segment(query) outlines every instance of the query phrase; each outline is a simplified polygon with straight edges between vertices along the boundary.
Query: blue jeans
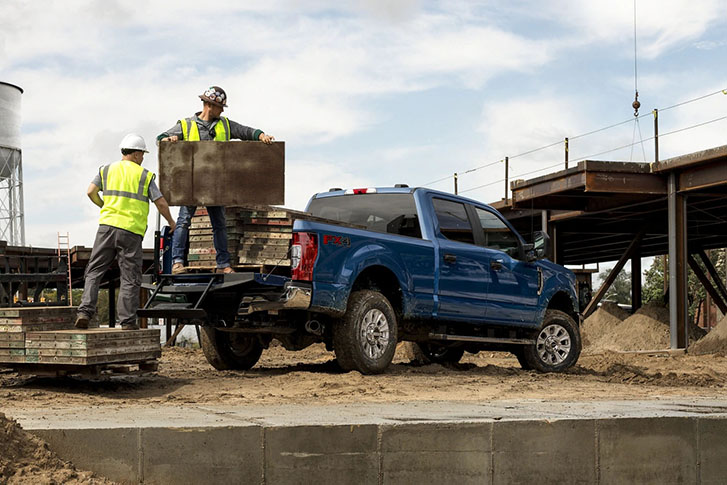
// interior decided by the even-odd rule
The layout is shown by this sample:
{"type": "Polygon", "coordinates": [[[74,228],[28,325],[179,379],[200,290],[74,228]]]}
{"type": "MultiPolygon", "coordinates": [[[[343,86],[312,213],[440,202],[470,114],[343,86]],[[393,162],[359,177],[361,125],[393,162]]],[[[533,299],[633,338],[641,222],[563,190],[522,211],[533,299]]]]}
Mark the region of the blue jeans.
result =
{"type": "MultiPolygon", "coordinates": [[[[225,214],[225,208],[222,206],[208,206],[207,209],[213,230],[213,240],[216,253],[216,264],[218,268],[230,267],[230,256],[228,251],[226,227],[225,214]]],[[[196,206],[181,206],[179,212],[177,222],[177,226],[173,234],[172,253],[172,259],[173,263],[184,263],[188,245],[188,235],[192,217],[196,210],[196,206]]]]}

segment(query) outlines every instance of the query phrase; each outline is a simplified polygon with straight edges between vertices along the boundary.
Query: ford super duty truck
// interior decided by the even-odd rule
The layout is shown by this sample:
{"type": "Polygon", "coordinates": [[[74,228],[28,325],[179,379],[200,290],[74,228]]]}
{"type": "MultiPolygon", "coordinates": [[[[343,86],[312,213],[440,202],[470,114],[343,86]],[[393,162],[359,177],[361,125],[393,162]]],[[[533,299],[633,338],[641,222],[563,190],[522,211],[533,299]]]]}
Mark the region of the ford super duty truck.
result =
{"type": "Polygon", "coordinates": [[[289,350],[299,350],[319,341],[335,352],[340,368],[368,374],[382,373],[391,362],[398,342],[414,341],[421,357],[433,363],[455,363],[467,352],[494,350],[514,353],[523,368],[544,372],[561,371],[575,364],[580,354],[579,309],[573,272],[546,259],[548,235],[536,231],[534,242],[526,242],[503,216],[487,204],[426,188],[397,187],[338,190],[313,195],[303,216],[295,221],[289,253],[290,274],[255,273],[170,275],[168,269],[145,280],[144,286],[153,293],[140,316],[174,318],[201,325],[201,344],[208,361],[217,369],[249,369],[274,338],[289,350]]]}

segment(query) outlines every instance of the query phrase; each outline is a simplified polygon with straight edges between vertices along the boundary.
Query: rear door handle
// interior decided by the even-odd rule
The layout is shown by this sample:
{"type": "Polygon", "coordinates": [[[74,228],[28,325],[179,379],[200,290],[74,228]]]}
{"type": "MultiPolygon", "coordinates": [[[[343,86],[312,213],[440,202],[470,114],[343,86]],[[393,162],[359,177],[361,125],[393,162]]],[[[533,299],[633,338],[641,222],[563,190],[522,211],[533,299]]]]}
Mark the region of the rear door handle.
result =
{"type": "Polygon", "coordinates": [[[501,269],[502,269],[502,260],[491,260],[490,265],[493,270],[498,271],[501,269]]]}
{"type": "Polygon", "coordinates": [[[448,263],[456,263],[457,258],[455,255],[451,254],[444,254],[444,261],[448,263]]]}

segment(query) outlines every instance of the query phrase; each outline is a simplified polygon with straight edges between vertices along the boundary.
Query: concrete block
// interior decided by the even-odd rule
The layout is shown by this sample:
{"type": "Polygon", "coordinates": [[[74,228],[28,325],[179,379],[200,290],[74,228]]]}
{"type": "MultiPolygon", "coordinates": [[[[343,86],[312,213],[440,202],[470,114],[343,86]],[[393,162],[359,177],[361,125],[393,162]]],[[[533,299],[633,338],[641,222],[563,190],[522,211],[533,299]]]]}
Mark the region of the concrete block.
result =
{"type": "Polygon", "coordinates": [[[160,142],[159,151],[159,188],[170,205],[222,205],[226,206],[267,205],[284,205],[285,163],[285,142],[276,142],[271,145],[250,141],[240,142],[236,141],[225,143],[210,141],[188,142],[160,142]]]}
{"type": "Polygon", "coordinates": [[[62,459],[70,461],[78,468],[84,470],[90,470],[104,477],[123,484],[136,484],[140,482],[139,469],[139,430],[134,428],[118,428],[116,429],[72,429],[32,430],[28,431],[47,442],[51,450],[57,453],[62,459]]]}
{"type": "Polygon", "coordinates": [[[544,484],[595,483],[596,477],[595,422],[589,419],[582,420],[534,421],[507,421],[494,423],[492,435],[493,463],[493,483],[533,483],[544,484]]]}
{"type": "Polygon", "coordinates": [[[727,479],[727,438],[727,421],[723,418],[698,418],[698,442],[700,470],[700,481],[703,485],[710,484],[724,484],[727,479]]]}
{"type": "Polygon", "coordinates": [[[601,484],[621,484],[625,483],[658,484],[697,483],[697,428],[695,418],[677,417],[651,418],[606,419],[597,421],[600,480],[601,484]]]}
{"type": "Polygon", "coordinates": [[[262,482],[262,432],[260,427],[254,426],[239,427],[173,428],[144,428],[141,433],[142,465],[143,480],[145,484],[257,483],[262,482]]]}
{"type": "Polygon", "coordinates": [[[428,423],[397,426],[382,426],[381,433],[382,471],[384,484],[417,483],[489,484],[491,475],[491,423],[467,424],[432,424],[428,423]]]}
{"type": "Polygon", "coordinates": [[[348,425],[343,426],[298,426],[265,428],[265,483],[286,484],[304,484],[315,483],[319,485],[331,484],[346,485],[378,484],[379,468],[379,455],[377,449],[377,425],[348,425]]]}

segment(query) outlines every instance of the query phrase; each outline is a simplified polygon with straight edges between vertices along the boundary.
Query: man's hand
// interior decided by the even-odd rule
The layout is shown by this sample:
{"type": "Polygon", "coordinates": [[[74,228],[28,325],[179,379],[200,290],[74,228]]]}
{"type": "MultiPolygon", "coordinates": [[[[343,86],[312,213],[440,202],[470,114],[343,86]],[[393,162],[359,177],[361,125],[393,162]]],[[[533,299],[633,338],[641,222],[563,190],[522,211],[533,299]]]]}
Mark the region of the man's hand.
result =
{"type": "Polygon", "coordinates": [[[261,141],[266,144],[273,144],[271,143],[275,140],[274,136],[271,136],[264,133],[261,133],[259,136],[259,141],[261,141]]]}
{"type": "Polygon", "coordinates": [[[170,233],[173,233],[175,231],[176,227],[176,224],[173,220],[170,224],[170,233]]]}
{"type": "Polygon", "coordinates": [[[168,137],[166,137],[161,139],[160,141],[166,141],[177,142],[179,139],[180,138],[176,135],[168,137]]]}

